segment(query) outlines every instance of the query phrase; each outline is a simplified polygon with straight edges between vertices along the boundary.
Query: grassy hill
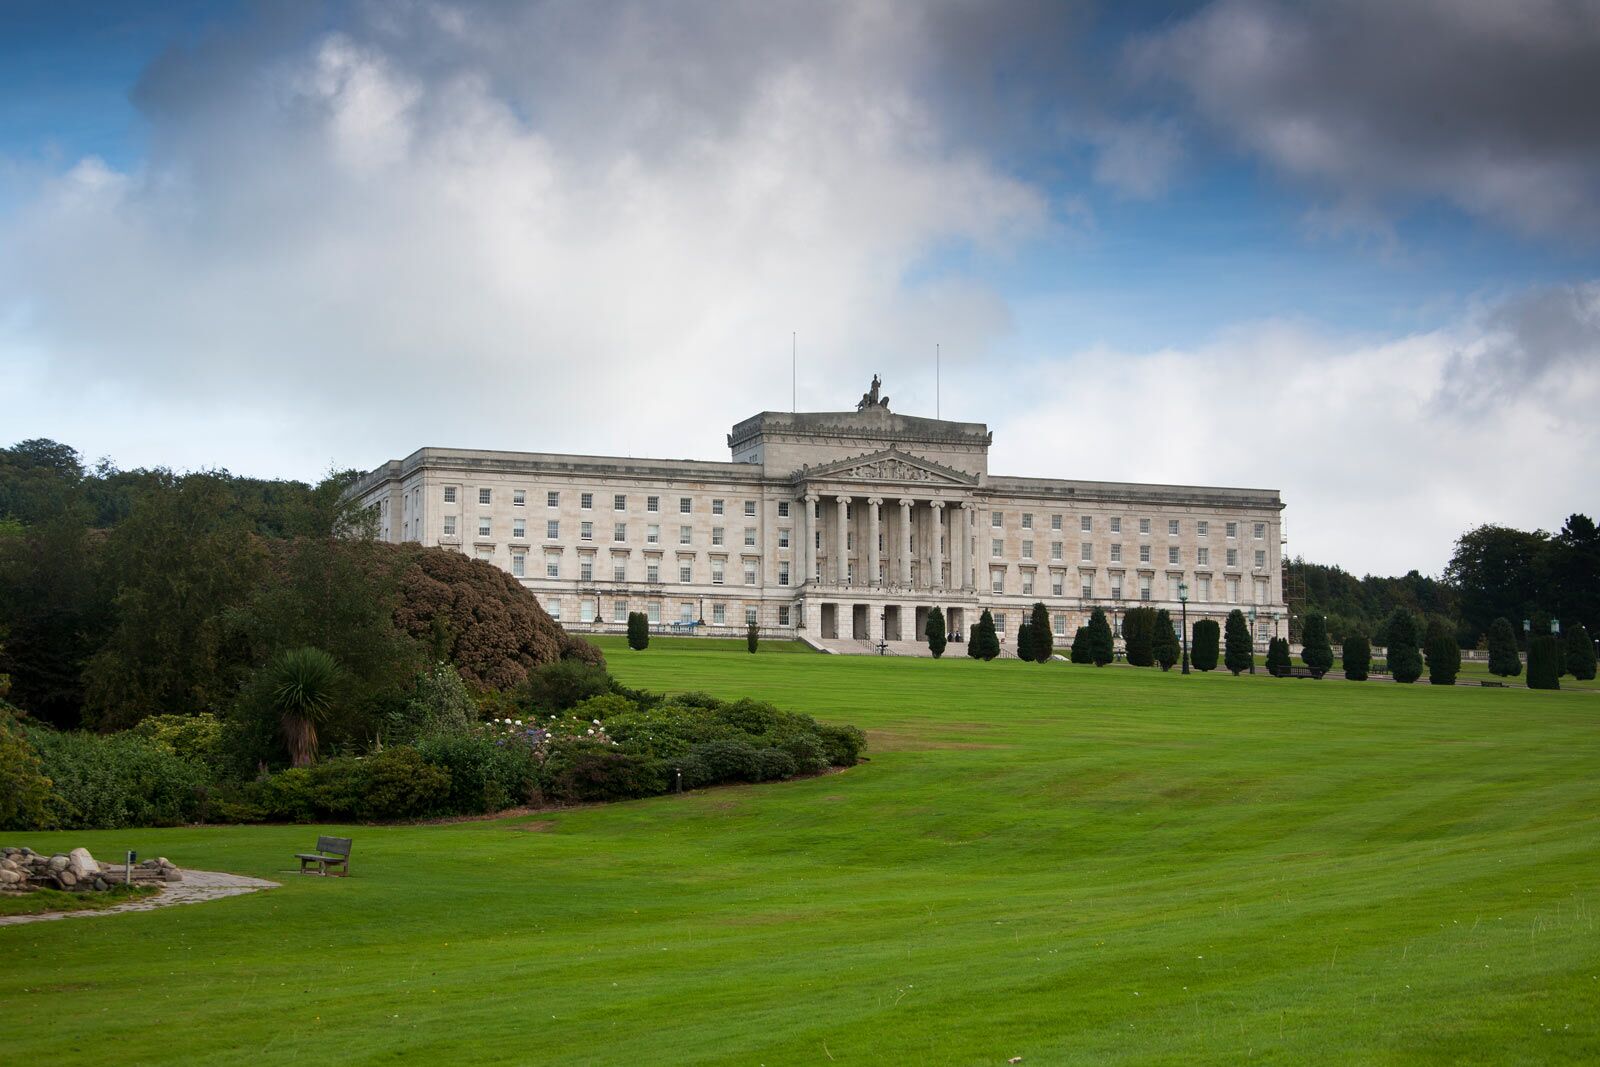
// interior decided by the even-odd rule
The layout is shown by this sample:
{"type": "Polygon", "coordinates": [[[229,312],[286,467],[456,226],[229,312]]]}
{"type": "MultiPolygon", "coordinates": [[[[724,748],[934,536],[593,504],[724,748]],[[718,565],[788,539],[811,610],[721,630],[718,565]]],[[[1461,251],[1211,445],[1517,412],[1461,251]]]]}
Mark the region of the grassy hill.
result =
{"type": "MultiPolygon", "coordinates": [[[[610,668],[627,685],[754,696],[870,731],[872,763],[821,778],[492,821],[409,827],[356,827],[352,879],[293,879],[275,892],[159,912],[0,928],[0,1016],[14,1021],[6,1047],[21,1062],[174,1056],[188,1062],[432,1059],[601,1064],[990,1063],[1385,1063],[1591,1062],[1600,1055],[1600,943],[1594,884],[1600,861],[1600,699],[1593,694],[1296,681],[1071,666],[788,655],[666,644],[638,654],[606,646],[610,668]]],[[[107,858],[129,847],[191,866],[273,877],[316,837],[317,827],[253,827],[28,835],[36,850],[83,844],[107,858]]]]}

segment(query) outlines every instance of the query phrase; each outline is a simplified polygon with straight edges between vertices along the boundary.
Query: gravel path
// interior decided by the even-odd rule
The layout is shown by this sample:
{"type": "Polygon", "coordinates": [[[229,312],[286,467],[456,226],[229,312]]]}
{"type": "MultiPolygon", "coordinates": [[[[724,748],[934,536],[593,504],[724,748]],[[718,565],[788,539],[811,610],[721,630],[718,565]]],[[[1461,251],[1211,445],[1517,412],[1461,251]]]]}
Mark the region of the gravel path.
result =
{"type": "Polygon", "coordinates": [[[183,870],[183,882],[164,884],[158,894],[105,909],[46,913],[27,915],[0,916],[0,926],[19,925],[25,923],[73,918],[97,917],[132,911],[146,911],[168,906],[197,903],[279,887],[277,882],[219,872],[183,870]]]}

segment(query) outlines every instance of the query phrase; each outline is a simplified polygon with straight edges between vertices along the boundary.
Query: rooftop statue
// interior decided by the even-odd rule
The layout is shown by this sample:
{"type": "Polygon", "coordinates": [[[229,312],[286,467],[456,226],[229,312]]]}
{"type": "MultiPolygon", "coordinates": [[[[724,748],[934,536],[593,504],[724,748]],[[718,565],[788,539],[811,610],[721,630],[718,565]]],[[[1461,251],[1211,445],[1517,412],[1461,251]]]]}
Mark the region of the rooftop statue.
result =
{"type": "Polygon", "coordinates": [[[886,394],[880,398],[879,394],[881,381],[878,375],[874,373],[870,390],[863,395],[857,406],[857,411],[864,411],[875,408],[888,411],[889,398],[886,394]]]}

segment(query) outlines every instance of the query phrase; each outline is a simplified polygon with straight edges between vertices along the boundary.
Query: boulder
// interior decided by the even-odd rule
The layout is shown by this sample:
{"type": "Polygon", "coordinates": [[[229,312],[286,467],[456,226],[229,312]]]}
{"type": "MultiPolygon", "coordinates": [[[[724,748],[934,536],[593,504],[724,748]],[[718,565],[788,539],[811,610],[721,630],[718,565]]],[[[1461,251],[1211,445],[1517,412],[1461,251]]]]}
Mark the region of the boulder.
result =
{"type": "Polygon", "coordinates": [[[78,879],[74,872],[69,869],[64,868],[55,872],[55,877],[59,885],[63,888],[69,889],[76,886],[78,879]]]}
{"type": "Polygon", "coordinates": [[[102,877],[98,876],[94,878],[92,885],[95,891],[103,892],[109,890],[110,884],[102,877]]]}
{"type": "Polygon", "coordinates": [[[69,857],[64,854],[57,854],[50,857],[46,864],[47,868],[53,872],[59,872],[66,869],[69,864],[69,857]]]}
{"type": "Polygon", "coordinates": [[[21,883],[25,880],[25,876],[17,871],[9,869],[0,869],[0,884],[8,885],[21,883]]]}
{"type": "Polygon", "coordinates": [[[80,881],[93,878],[100,873],[100,867],[86,848],[79,847],[73,849],[68,855],[69,861],[68,868],[80,881]]]}

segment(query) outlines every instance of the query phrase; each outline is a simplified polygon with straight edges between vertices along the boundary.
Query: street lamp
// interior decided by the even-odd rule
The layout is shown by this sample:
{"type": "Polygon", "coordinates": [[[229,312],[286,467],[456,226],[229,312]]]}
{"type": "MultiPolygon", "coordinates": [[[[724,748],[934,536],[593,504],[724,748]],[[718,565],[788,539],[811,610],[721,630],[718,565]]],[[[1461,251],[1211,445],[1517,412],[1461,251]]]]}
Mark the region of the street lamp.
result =
{"type": "Polygon", "coordinates": [[[1180,602],[1182,617],[1181,629],[1182,659],[1182,666],[1181,673],[1185,675],[1190,674],[1190,666],[1187,645],[1188,630],[1186,618],[1186,608],[1188,597],[1188,587],[1185,581],[1180,580],[1178,587],[1178,598],[1180,602]]]}

